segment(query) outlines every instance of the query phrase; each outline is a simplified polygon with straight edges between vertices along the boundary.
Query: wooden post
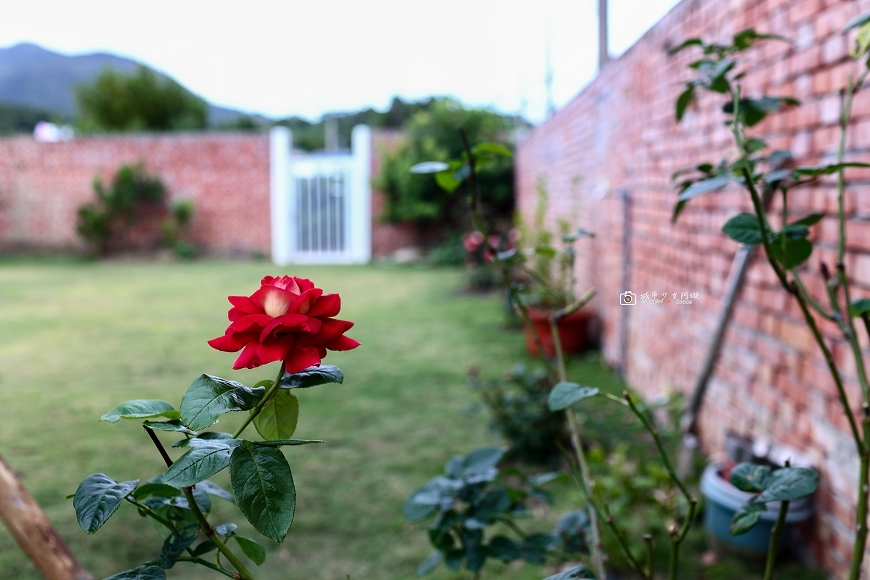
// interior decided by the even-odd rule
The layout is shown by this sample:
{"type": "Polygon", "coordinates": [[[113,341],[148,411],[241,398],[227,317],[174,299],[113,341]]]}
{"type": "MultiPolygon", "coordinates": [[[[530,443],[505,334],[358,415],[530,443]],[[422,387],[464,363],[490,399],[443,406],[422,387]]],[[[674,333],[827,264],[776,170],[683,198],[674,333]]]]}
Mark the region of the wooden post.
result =
{"type": "Polygon", "coordinates": [[[93,580],[93,576],[80,566],[67,546],[39,507],[4,460],[0,456],[0,517],[19,545],[35,565],[46,580],[93,580]]]}

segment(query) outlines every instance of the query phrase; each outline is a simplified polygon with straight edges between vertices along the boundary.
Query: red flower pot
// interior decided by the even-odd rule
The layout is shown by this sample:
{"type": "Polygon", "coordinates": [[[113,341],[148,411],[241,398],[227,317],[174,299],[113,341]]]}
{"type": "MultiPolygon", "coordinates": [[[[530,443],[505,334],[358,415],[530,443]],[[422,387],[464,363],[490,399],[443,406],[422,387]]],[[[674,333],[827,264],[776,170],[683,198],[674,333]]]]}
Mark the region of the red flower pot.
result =
{"type": "MultiPolygon", "coordinates": [[[[581,309],[560,320],[557,326],[563,352],[568,353],[578,353],[583,351],[589,343],[589,328],[595,314],[590,310],[581,309]]],[[[550,324],[550,317],[553,311],[529,307],[529,317],[540,339],[545,355],[552,358],[555,354],[550,324]]],[[[526,343],[528,351],[532,356],[538,356],[538,351],[533,334],[527,326],[525,330],[526,343]]]]}

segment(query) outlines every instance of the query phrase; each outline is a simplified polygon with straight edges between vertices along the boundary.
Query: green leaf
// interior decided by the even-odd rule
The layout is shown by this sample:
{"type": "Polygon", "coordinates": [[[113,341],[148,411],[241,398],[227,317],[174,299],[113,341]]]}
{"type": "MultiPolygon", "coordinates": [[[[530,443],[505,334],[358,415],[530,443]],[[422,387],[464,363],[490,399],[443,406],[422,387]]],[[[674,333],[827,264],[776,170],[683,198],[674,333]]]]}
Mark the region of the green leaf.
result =
{"type": "Polygon", "coordinates": [[[675,114],[677,122],[681,121],[689,104],[693,101],[695,88],[695,84],[689,84],[685,90],[681,93],[677,99],[675,109],[675,114]]]}
{"type": "Polygon", "coordinates": [[[438,186],[448,193],[452,193],[462,184],[463,180],[457,179],[452,172],[443,172],[435,174],[435,179],[438,186]]]}
{"type": "Polygon", "coordinates": [[[761,492],[765,487],[765,483],[769,477],[771,472],[769,467],[761,465],[744,462],[735,466],[728,477],[732,485],[745,492],[761,492]]]}
{"type": "Polygon", "coordinates": [[[579,565],[554,575],[549,576],[543,580],[564,580],[587,579],[594,579],[595,577],[592,571],[583,565],[579,565]]]}
{"type": "Polygon", "coordinates": [[[790,225],[798,225],[811,226],[819,222],[825,215],[821,213],[814,213],[816,214],[811,214],[795,222],[790,225]]]}
{"type": "Polygon", "coordinates": [[[429,556],[425,561],[420,564],[415,573],[415,576],[419,577],[427,574],[434,570],[440,562],[442,558],[442,552],[437,551],[429,556]]]}
{"type": "Polygon", "coordinates": [[[678,197],[678,201],[686,201],[694,197],[721,189],[731,182],[731,177],[724,174],[697,181],[682,191],[678,197]]]}
{"type": "Polygon", "coordinates": [[[307,388],[332,383],[343,384],[344,377],[342,372],[337,366],[331,365],[322,365],[320,366],[313,366],[296,373],[285,373],[279,381],[279,388],[285,389],[300,388],[307,388]]]}
{"type": "Polygon", "coordinates": [[[553,258],[558,255],[558,251],[554,248],[550,246],[543,245],[534,248],[535,254],[541,256],[549,258],[553,258]]]}
{"type": "Polygon", "coordinates": [[[758,503],[753,500],[750,500],[736,512],[731,521],[729,527],[729,533],[732,535],[740,535],[745,533],[754,527],[759,520],[762,514],[766,510],[764,503],[758,503]]]}
{"type": "Polygon", "coordinates": [[[282,439],[278,440],[256,441],[251,444],[262,447],[298,446],[302,445],[323,443],[323,440],[308,440],[286,439],[282,439]]]}
{"type": "Polygon", "coordinates": [[[520,557],[520,546],[515,542],[504,536],[499,535],[492,538],[486,547],[487,552],[489,556],[506,563],[510,562],[520,557]]]}
{"type": "Polygon", "coordinates": [[[290,468],[279,448],[258,445],[245,441],[233,451],[230,460],[230,477],[234,496],[241,511],[257,531],[281,544],[292,522],[296,503],[296,493],[290,468]]]}
{"type": "Polygon", "coordinates": [[[548,406],[551,411],[556,411],[564,409],[572,405],[577,402],[595,395],[599,392],[598,388],[582,386],[576,383],[563,381],[556,384],[550,393],[548,399],[548,406]]]}
{"type": "Polygon", "coordinates": [[[195,485],[207,479],[228,466],[233,449],[240,444],[240,440],[210,440],[191,439],[191,448],[174,463],[166,472],[164,483],[179,488],[195,485]]]}
{"type": "Polygon", "coordinates": [[[239,545],[243,553],[249,558],[258,566],[265,562],[266,558],[266,554],[264,548],[259,543],[252,539],[236,535],[233,536],[239,545]]]}
{"type": "Polygon", "coordinates": [[[217,546],[210,540],[206,539],[196,546],[193,550],[191,556],[201,556],[205,554],[209,553],[217,549],[217,546]]]}
{"type": "Polygon", "coordinates": [[[427,488],[422,487],[415,490],[406,501],[403,507],[403,514],[406,520],[410,522],[419,522],[429,517],[437,511],[438,501],[428,501],[433,495],[427,488]],[[419,500],[426,500],[426,504],[425,502],[419,500]]]}
{"type": "Polygon", "coordinates": [[[436,161],[428,161],[415,164],[409,170],[411,173],[418,174],[436,173],[448,170],[449,168],[447,163],[436,161]]]}
{"type": "Polygon", "coordinates": [[[854,317],[861,317],[863,314],[870,313],[870,299],[865,298],[852,301],[849,308],[850,314],[854,317]]]}
{"type": "Polygon", "coordinates": [[[758,138],[749,138],[745,144],[745,148],[749,154],[751,154],[764,149],[768,146],[766,142],[762,139],[758,138]]]}
{"type": "Polygon", "coordinates": [[[233,411],[246,411],[252,409],[262,398],[265,392],[264,388],[252,389],[238,382],[204,374],[195,380],[182,398],[180,409],[181,420],[191,429],[199,430],[212,425],[223,414],[233,411]]]}
{"type": "Polygon", "coordinates": [[[208,494],[225,500],[234,503],[233,497],[230,493],[211,481],[206,480],[198,483],[196,489],[204,491],[208,494]]]}
{"type": "Polygon", "coordinates": [[[476,449],[467,455],[464,461],[463,477],[467,483],[475,483],[483,481],[491,481],[497,474],[496,466],[508,449],[501,447],[485,447],[476,449]]]}
{"type": "Polygon", "coordinates": [[[160,417],[166,417],[170,419],[179,419],[179,414],[170,403],[160,400],[130,400],[119,405],[107,413],[100,417],[100,420],[114,423],[121,419],[136,419],[160,417]]]}
{"type": "Polygon", "coordinates": [[[197,525],[193,525],[174,530],[164,541],[159,558],[159,564],[162,569],[171,569],[185,550],[195,542],[199,534],[199,529],[197,525]]]}
{"type": "Polygon", "coordinates": [[[774,257],[785,269],[791,269],[799,265],[809,258],[812,253],[813,248],[812,243],[805,239],[790,240],[777,237],[770,247],[774,257]]]}
{"type": "Polygon", "coordinates": [[[161,483],[145,483],[134,490],[132,494],[135,500],[140,501],[150,497],[173,498],[184,494],[180,489],[161,483]]]}
{"type": "Polygon", "coordinates": [[[266,440],[289,439],[295,431],[297,425],[299,413],[299,405],[298,400],[290,390],[279,389],[272,398],[262,408],[259,414],[255,416],[253,422],[258,433],[266,440]]]}
{"type": "Polygon", "coordinates": [[[499,143],[483,142],[472,147],[472,152],[474,155],[487,154],[497,155],[507,157],[512,157],[513,154],[509,148],[499,143]]]}
{"type": "Polygon", "coordinates": [[[196,436],[198,433],[187,428],[180,420],[162,421],[146,421],[142,423],[147,428],[154,430],[174,432],[178,432],[193,436],[196,436]]]}
{"type": "Polygon", "coordinates": [[[813,166],[796,167],[793,171],[796,176],[808,176],[814,178],[823,175],[828,175],[839,172],[842,169],[850,167],[856,167],[863,168],[870,167],[870,164],[857,162],[846,162],[841,163],[813,166]]]}
{"type": "Polygon", "coordinates": [[[106,578],[103,580],[166,580],[166,571],[158,566],[148,565],[144,565],[136,568],[119,573],[106,578]]]}
{"type": "Polygon", "coordinates": [[[762,243],[762,237],[758,218],[755,214],[742,213],[730,218],[723,227],[723,232],[730,238],[740,243],[752,246],[762,243]]]}
{"type": "MultiPolygon", "coordinates": [[[[740,115],[743,121],[747,126],[751,127],[757,124],[769,114],[776,112],[788,106],[796,106],[801,103],[792,97],[772,97],[766,96],[758,99],[750,99],[748,98],[740,99],[739,104],[740,115]]],[[[734,102],[730,101],[723,106],[723,112],[733,114],[734,110],[734,102]]]]}
{"type": "Polygon", "coordinates": [[[694,46],[703,46],[703,41],[699,38],[689,38],[677,46],[668,50],[668,56],[673,55],[689,47],[694,46]]]}
{"type": "Polygon", "coordinates": [[[447,568],[454,572],[458,571],[461,567],[464,554],[461,549],[455,549],[447,552],[445,559],[445,564],[447,568]]]}
{"type": "Polygon", "coordinates": [[[89,476],[80,483],[73,498],[73,503],[79,525],[88,533],[93,534],[113,515],[125,497],[137,487],[139,480],[133,480],[120,483],[116,482],[104,474],[98,473],[89,476]]]}
{"type": "Polygon", "coordinates": [[[856,28],[870,22],[870,13],[865,13],[854,18],[844,27],[843,31],[846,32],[854,28],[856,28]]]}
{"type": "Polygon", "coordinates": [[[818,488],[818,474],[814,469],[794,467],[785,467],[774,471],[766,481],[764,489],[755,501],[762,503],[777,501],[790,501],[810,495],[818,488]]]}

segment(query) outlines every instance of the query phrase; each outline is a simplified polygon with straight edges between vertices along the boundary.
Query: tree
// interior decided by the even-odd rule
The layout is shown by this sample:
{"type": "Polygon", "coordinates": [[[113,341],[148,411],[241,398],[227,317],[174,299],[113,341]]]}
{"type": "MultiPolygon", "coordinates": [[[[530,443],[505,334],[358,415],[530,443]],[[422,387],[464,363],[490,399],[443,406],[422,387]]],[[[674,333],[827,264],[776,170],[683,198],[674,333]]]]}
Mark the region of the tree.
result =
{"type": "Polygon", "coordinates": [[[153,71],[143,66],[131,75],[125,75],[111,69],[104,70],[93,83],[77,87],[76,96],[82,128],[86,130],[121,131],[162,131],[206,128],[207,121],[206,103],[171,79],[159,76],[153,71]]]}
{"type": "MultiPolygon", "coordinates": [[[[454,99],[441,98],[433,101],[428,108],[413,113],[404,127],[405,136],[392,150],[385,153],[382,159],[382,171],[375,181],[376,187],[385,193],[387,204],[383,218],[392,222],[412,221],[422,225],[435,225],[454,230],[463,229],[467,226],[460,195],[447,196],[431,176],[423,176],[410,173],[410,167],[422,161],[444,161],[461,158],[464,151],[458,131],[459,126],[464,128],[472,144],[488,141],[505,143],[511,141],[511,134],[519,120],[482,109],[466,109],[454,99]]],[[[478,172],[485,217],[489,220],[510,219],[513,209],[513,164],[511,159],[500,157],[492,164],[478,172]]]]}

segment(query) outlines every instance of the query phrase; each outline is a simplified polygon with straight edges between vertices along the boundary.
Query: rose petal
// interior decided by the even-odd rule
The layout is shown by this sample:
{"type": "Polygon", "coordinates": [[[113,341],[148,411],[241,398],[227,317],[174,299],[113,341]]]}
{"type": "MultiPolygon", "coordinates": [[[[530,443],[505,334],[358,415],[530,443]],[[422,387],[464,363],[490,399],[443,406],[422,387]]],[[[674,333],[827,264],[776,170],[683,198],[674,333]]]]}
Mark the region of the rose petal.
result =
{"type": "Polygon", "coordinates": [[[296,343],[287,354],[284,360],[285,371],[288,373],[293,373],[301,371],[311,366],[320,365],[322,358],[318,348],[303,346],[296,343]]]}
{"type": "Polygon", "coordinates": [[[320,330],[320,321],[301,314],[291,313],[272,319],[268,324],[264,326],[260,334],[259,341],[266,341],[271,336],[276,336],[292,334],[316,332],[320,330]]]}
{"type": "Polygon", "coordinates": [[[242,352],[234,364],[232,369],[237,370],[243,368],[250,369],[283,359],[289,347],[292,348],[292,337],[288,337],[288,342],[276,342],[269,344],[264,344],[254,341],[249,343],[242,352]]]}
{"type": "Polygon", "coordinates": [[[361,344],[359,342],[349,337],[345,336],[341,336],[341,337],[331,344],[326,347],[331,350],[338,351],[344,351],[351,350],[359,346],[361,344]]]}
{"type": "Polygon", "coordinates": [[[339,313],[341,304],[340,298],[338,294],[326,294],[317,299],[312,305],[308,312],[308,315],[314,317],[331,317],[335,316],[339,313]]]}
{"type": "Polygon", "coordinates": [[[321,321],[321,327],[319,331],[308,336],[303,335],[299,336],[300,343],[308,345],[328,348],[330,344],[339,338],[345,332],[353,326],[352,322],[334,319],[325,319],[321,321]]]}
{"type": "Polygon", "coordinates": [[[292,303],[289,308],[290,312],[308,315],[310,307],[322,294],[322,289],[313,288],[312,289],[306,290],[298,297],[292,303]]]}
{"type": "Polygon", "coordinates": [[[257,339],[257,333],[232,333],[207,341],[211,347],[224,352],[236,352],[244,347],[248,343],[257,339]]]}
{"type": "Polygon", "coordinates": [[[298,286],[300,293],[305,291],[315,288],[314,284],[308,279],[296,277],[292,278],[298,286]]]}

